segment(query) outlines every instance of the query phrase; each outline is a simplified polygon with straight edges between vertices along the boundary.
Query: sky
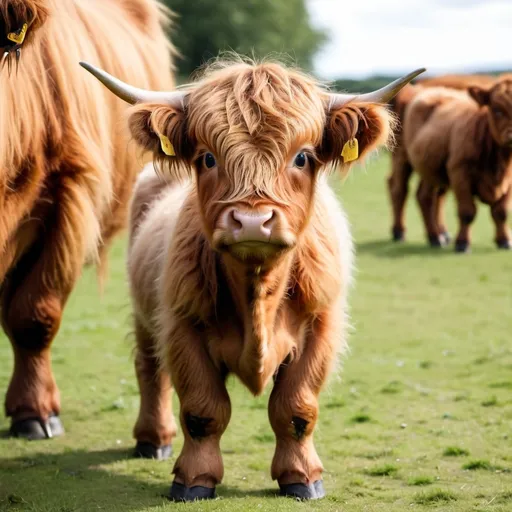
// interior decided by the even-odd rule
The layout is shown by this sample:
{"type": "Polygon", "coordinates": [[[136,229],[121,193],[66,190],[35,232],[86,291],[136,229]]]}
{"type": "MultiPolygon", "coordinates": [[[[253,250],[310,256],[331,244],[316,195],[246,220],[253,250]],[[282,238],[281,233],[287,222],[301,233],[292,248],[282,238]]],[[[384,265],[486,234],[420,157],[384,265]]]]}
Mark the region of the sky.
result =
{"type": "Polygon", "coordinates": [[[425,66],[429,74],[479,71],[512,68],[512,0],[306,0],[314,25],[327,29],[331,39],[316,56],[315,72],[324,79],[345,78],[362,78],[376,74],[393,74],[407,72],[425,66]]]}

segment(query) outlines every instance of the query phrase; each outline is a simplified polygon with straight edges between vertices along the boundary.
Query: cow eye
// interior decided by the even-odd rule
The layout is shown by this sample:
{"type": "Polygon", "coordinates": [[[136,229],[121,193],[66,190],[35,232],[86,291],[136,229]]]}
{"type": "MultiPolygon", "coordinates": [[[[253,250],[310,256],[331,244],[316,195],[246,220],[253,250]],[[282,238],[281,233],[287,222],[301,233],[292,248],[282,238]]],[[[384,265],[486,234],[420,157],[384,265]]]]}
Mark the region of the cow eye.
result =
{"type": "Polygon", "coordinates": [[[296,155],[294,163],[294,166],[301,169],[305,167],[307,163],[307,157],[305,153],[301,152],[296,155]]]}
{"type": "Polygon", "coordinates": [[[499,108],[498,108],[494,110],[495,117],[499,119],[500,119],[506,116],[505,115],[504,111],[499,108]]]}
{"type": "Polygon", "coordinates": [[[207,169],[211,169],[216,166],[216,160],[212,153],[206,153],[204,157],[204,163],[207,169]]]}

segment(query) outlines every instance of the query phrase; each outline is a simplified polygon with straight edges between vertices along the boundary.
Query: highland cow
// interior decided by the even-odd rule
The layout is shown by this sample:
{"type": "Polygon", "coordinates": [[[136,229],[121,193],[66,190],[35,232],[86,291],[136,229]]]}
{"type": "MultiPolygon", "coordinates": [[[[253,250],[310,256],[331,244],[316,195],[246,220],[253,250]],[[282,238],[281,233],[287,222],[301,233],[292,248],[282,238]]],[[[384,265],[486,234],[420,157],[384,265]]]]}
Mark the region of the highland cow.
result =
{"type": "Polygon", "coordinates": [[[140,91],[89,65],[83,64],[117,95],[135,104],[129,122],[132,134],[142,147],[154,151],[156,172],[150,164],[139,178],[132,205],[128,265],[134,307],[137,342],[136,370],[143,399],[135,431],[138,448],[162,457],[168,455],[176,429],[170,407],[170,378],[180,400],[180,421],[186,441],[175,463],[171,499],[183,501],[213,497],[224,472],[219,442],[232,414],[226,383],[227,374],[234,373],[255,396],[273,381],[269,407],[270,422],[276,436],[276,448],[271,471],[283,494],[311,500],[323,496],[322,466],[312,440],[319,413],[318,395],[337,356],[346,347],[347,295],[352,269],[352,243],[346,217],[325,180],[328,169],[348,167],[388,141],[393,121],[384,104],[420,70],[377,92],[359,96],[332,94],[308,76],[275,63],[248,63],[244,61],[211,67],[199,81],[174,93],[140,91]]]}
{"type": "Polygon", "coordinates": [[[458,91],[445,88],[429,88],[417,93],[406,110],[403,128],[403,142],[408,161],[421,177],[421,184],[418,197],[428,238],[432,243],[440,240],[447,228],[439,221],[438,199],[449,189],[453,190],[457,204],[459,228],[455,243],[455,251],[464,253],[470,249],[470,227],[476,215],[477,208],[475,198],[490,206],[492,218],[495,224],[495,243],[499,249],[511,249],[510,233],[507,223],[508,206],[510,201],[512,182],[512,77],[504,76],[490,86],[471,86],[467,91],[458,91]]]}
{"type": "MultiPolygon", "coordinates": [[[[407,157],[406,150],[403,143],[402,128],[406,110],[416,93],[430,87],[444,87],[457,90],[467,90],[471,86],[489,86],[498,78],[488,75],[442,75],[422,79],[406,86],[391,100],[390,104],[399,121],[395,133],[395,143],[392,149],[391,162],[391,171],[387,180],[388,189],[393,213],[392,236],[394,241],[403,241],[405,237],[405,206],[408,194],[409,183],[413,170],[407,157]]],[[[441,189],[438,195],[436,216],[440,225],[441,237],[436,237],[430,240],[431,246],[440,246],[449,243],[450,237],[444,219],[444,207],[446,195],[446,189],[441,189]]],[[[417,192],[417,199],[421,198],[423,187],[420,179],[417,192]]]]}
{"type": "Polygon", "coordinates": [[[59,392],[51,368],[50,346],[59,328],[65,304],[86,262],[98,262],[103,268],[107,248],[113,236],[125,225],[128,215],[128,203],[140,164],[140,150],[129,144],[129,133],[122,121],[126,106],[101,86],[88,80],[77,63],[84,57],[100,62],[120,76],[143,87],[172,88],[171,66],[172,49],[163,32],[168,20],[164,9],[152,0],[1,0],[0,5],[0,42],[3,68],[0,73],[0,199],[1,207],[0,236],[0,268],[2,325],[11,342],[14,353],[14,370],[5,401],[6,414],[12,418],[11,434],[32,439],[52,437],[62,433],[59,392]]]}

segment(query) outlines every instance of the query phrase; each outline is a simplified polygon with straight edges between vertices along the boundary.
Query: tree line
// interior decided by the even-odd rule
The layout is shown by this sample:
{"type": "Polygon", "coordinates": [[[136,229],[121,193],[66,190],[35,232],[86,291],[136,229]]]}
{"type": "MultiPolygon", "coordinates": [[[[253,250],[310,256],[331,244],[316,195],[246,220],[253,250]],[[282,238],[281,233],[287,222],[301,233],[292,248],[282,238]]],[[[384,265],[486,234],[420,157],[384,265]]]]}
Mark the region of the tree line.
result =
{"type": "MultiPolygon", "coordinates": [[[[178,83],[188,81],[195,70],[209,60],[218,56],[221,51],[233,51],[258,58],[275,55],[280,58],[290,56],[290,62],[308,71],[312,70],[314,57],[328,39],[326,32],[312,25],[305,0],[162,0],[175,13],[174,24],[172,28],[172,39],[180,54],[176,61],[178,83]]],[[[336,90],[363,93],[380,88],[398,77],[382,75],[360,80],[342,79],[333,81],[332,85],[336,90]]],[[[492,72],[497,75],[505,70],[492,72]]]]}

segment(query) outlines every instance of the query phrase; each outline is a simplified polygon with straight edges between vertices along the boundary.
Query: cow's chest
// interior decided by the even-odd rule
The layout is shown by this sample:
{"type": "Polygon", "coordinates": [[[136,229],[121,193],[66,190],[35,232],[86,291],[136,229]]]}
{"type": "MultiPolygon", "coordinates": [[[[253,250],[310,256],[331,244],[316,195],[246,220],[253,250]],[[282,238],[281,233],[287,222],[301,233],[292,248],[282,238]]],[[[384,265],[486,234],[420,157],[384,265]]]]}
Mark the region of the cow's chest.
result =
{"type": "Polygon", "coordinates": [[[294,355],[302,351],[306,329],[306,321],[301,319],[295,312],[289,309],[279,311],[273,323],[269,322],[256,325],[252,322],[244,322],[234,316],[220,320],[215,328],[209,329],[207,334],[208,344],[208,350],[215,365],[219,368],[224,367],[230,373],[236,374],[254,395],[261,394],[272,377],[277,374],[280,366],[290,355],[294,355]]]}
{"type": "Polygon", "coordinates": [[[500,200],[507,192],[510,188],[512,183],[512,177],[510,172],[501,172],[497,173],[495,169],[482,172],[478,179],[474,178],[473,190],[475,190],[476,194],[483,203],[489,204],[493,204],[500,200]]]}

